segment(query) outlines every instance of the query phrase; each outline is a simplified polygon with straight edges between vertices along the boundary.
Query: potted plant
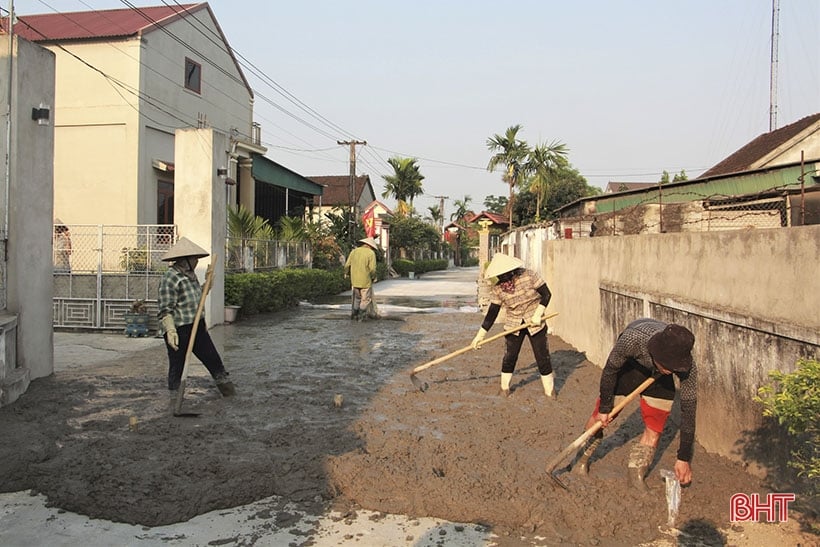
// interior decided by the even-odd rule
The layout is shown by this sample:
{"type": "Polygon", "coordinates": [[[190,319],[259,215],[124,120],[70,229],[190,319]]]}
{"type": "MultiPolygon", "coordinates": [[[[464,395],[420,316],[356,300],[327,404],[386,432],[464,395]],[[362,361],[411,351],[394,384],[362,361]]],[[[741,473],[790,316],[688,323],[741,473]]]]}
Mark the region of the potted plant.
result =
{"type": "Polygon", "coordinates": [[[130,312],[126,312],[125,317],[125,334],[130,337],[134,336],[137,337],[148,336],[148,331],[149,315],[147,306],[144,300],[137,299],[130,305],[130,312]]]}

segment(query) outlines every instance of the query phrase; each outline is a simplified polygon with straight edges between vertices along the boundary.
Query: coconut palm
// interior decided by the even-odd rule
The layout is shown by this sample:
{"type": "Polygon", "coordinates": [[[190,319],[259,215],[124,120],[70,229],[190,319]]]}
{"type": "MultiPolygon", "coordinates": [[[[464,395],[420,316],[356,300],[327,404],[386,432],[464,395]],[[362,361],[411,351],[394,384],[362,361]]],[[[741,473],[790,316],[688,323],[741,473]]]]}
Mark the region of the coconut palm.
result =
{"type": "Polygon", "coordinates": [[[538,144],[530,151],[525,164],[525,171],[531,174],[529,190],[536,195],[536,213],[535,218],[536,222],[540,221],[541,202],[546,199],[551,183],[555,177],[556,167],[565,163],[568,152],[566,145],[555,140],[551,144],[542,143],[538,144]]]}
{"type": "Polygon", "coordinates": [[[382,175],[385,182],[385,189],[382,194],[384,198],[392,196],[399,202],[399,210],[403,210],[402,203],[409,204],[408,210],[412,210],[412,206],[414,197],[423,193],[422,181],[425,177],[420,173],[416,158],[409,158],[393,157],[388,159],[388,163],[393,167],[394,174],[390,175],[382,175]]]}
{"type": "Polygon", "coordinates": [[[463,199],[459,200],[459,199],[454,200],[454,205],[455,209],[450,218],[452,222],[453,221],[457,223],[466,217],[470,213],[469,204],[472,200],[471,196],[465,195],[463,199]]]}
{"type": "Polygon", "coordinates": [[[513,212],[514,190],[518,184],[522,175],[526,175],[525,162],[529,152],[529,147],[526,142],[517,138],[517,134],[523,127],[518,124],[508,128],[504,135],[497,134],[487,140],[487,146],[490,151],[495,153],[491,158],[487,167],[488,171],[493,172],[498,166],[502,165],[506,168],[502,180],[508,183],[510,193],[508,203],[510,229],[513,227],[513,212]]]}

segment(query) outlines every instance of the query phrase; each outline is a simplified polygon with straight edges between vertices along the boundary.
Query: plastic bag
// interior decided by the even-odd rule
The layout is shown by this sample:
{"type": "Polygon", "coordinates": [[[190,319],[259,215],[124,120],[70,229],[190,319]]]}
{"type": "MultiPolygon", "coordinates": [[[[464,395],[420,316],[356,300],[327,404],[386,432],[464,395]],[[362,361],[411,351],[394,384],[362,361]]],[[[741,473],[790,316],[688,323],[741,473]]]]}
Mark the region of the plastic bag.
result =
{"type": "Polygon", "coordinates": [[[669,527],[674,527],[676,519],[678,515],[681,493],[681,486],[674,472],[669,470],[664,469],[660,471],[661,476],[665,479],[667,508],[668,508],[668,519],[667,523],[669,527]]]}

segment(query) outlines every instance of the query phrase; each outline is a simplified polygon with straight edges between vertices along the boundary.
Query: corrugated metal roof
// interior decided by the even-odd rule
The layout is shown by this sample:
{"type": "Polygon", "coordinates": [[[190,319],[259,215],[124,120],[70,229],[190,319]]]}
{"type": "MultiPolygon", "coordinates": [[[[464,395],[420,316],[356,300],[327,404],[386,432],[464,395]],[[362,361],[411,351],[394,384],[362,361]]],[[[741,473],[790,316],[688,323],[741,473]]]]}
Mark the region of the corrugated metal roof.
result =
{"type": "MultiPolygon", "coordinates": [[[[169,23],[183,16],[185,12],[191,13],[207,8],[207,3],[166,6],[143,7],[135,9],[117,9],[32,15],[18,15],[14,30],[15,34],[33,42],[42,42],[72,40],[88,40],[135,36],[169,23]]],[[[8,21],[6,17],[2,21],[2,31],[7,32],[8,21]]]]}
{"type": "Polygon", "coordinates": [[[323,195],[323,187],[313,181],[298,174],[266,157],[258,155],[253,155],[252,170],[252,175],[254,179],[271,185],[289,189],[306,194],[313,195],[323,195]]]}

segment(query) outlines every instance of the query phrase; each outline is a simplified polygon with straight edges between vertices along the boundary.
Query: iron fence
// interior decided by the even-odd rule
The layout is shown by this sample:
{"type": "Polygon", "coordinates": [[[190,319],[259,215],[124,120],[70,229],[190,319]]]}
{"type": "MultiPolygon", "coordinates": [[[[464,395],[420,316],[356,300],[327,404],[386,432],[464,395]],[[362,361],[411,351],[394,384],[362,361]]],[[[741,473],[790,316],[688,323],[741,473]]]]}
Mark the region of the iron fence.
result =
{"type": "Polygon", "coordinates": [[[55,225],[53,246],[54,268],[53,324],[57,327],[100,329],[125,328],[125,313],[129,312],[135,300],[144,300],[152,318],[152,327],[155,327],[156,300],[159,281],[167,266],[160,258],[176,242],[177,233],[175,225],[66,225],[67,232],[55,225]]]}
{"type": "Polygon", "coordinates": [[[310,243],[306,241],[287,241],[258,239],[226,238],[226,272],[235,273],[243,272],[264,271],[289,267],[312,267],[312,249],[310,243]]]}

